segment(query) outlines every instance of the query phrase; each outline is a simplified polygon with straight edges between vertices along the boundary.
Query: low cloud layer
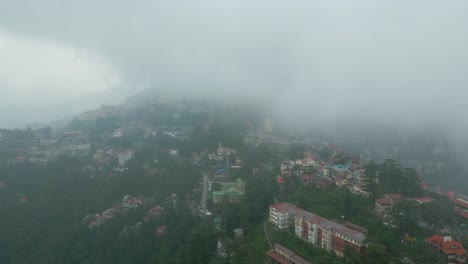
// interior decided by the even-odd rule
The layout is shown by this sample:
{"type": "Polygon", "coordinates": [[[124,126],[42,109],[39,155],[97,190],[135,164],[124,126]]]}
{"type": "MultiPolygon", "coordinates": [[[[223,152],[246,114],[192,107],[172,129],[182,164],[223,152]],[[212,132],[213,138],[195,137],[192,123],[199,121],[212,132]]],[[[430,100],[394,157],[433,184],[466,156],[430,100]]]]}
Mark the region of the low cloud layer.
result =
{"type": "Polygon", "coordinates": [[[60,115],[50,115],[50,111],[41,112],[36,110],[52,109],[60,113],[60,109],[53,109],[53,105],[63,105],[86,94],[99,92],[107,89],[113,85],[118,85],[123,81],[110,61],[99,54],[88,51],[84,52],[64,43],[45,39],[35,38],[13,33],[0,28],[0,87],[2,96],[0,97],[1,113],[2,118],[0,124],[4,126],[10,126],[11,121],[15,124],[26,124],[26,122],[40,122],[51,117],[59,119],[60,115]],[[18,113],[25,120],[18,120],[18,113]]]}
{"type": "MultiPolygon", "coordinates": [[[[57,94],[57,98],[92,91],[106,89],[102,76],[125,84],[126,89],[140,88],[142,84],[169,89],[176,95],[196,95],[252,97],[271,102],[277,114],[290,119],[294,116],[327,122],[350,118],[400,124],[406,126],[441,125],[461,130],[468,126],[463,114],[468,95],[468,17],[468,2],[460,0],[448,1],[374,1],[368,0],[346,1],[224,1],[205,0],[197,1],[109,1],[43,1],[28,1],[27,5],[18,1],[0,4],[0,24],[11,33],[0,34],[31,41],[32,52],[44,60],[53,57],[60,61],[52,66],[31,65],[27,71],[42,70],[28,79],[29,85],[25,89],[33,94],[45,91],[44,82],[53,84],[50,67],[65,69],[65,61],[69,59],[72,66],[76,52],[90,56],[74,72],[61,78],[58,87],[70,87],[65,93],[57,94]]],[[[25,87],[21,81],[9,86],[25,87]]],[[[22,72],[18,68],[11,73],[22,72]]]]}
{"type": "Polygon", "coordinates": [[[1,86],[5,87],[7,96],[12,96],[13,102],[23,100],[28,103],[40,104],[53,102],[58,99],[69,99],[87,93],[106,89],[107,83],[120,83],[120,78],[110,62],[98,55],[76,49],[61,43],[46,40],[34,39],[4,31],[0,31],[0,41],[1,45],[0,54],[1,59],[0,70],[3,76],[1,86]]]}

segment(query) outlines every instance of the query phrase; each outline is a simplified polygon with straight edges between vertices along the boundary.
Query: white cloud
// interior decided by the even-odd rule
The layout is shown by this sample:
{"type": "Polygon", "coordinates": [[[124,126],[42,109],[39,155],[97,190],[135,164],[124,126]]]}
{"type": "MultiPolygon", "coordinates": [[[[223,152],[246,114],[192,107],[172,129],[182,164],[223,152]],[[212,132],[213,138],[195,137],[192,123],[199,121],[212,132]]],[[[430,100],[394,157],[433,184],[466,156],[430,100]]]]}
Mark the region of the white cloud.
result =
{"type": "Polygon", "coordinates": [[[0,103],[4,105],[13,104],[17,105],[31,106],[49,104],[58,104],[85,94],[102,91],[122,83],[122,79],[110,60],[91,50],[82,49],[69,45],[50,40],[27,37],[10,32],[0,27],[0,103]]]}

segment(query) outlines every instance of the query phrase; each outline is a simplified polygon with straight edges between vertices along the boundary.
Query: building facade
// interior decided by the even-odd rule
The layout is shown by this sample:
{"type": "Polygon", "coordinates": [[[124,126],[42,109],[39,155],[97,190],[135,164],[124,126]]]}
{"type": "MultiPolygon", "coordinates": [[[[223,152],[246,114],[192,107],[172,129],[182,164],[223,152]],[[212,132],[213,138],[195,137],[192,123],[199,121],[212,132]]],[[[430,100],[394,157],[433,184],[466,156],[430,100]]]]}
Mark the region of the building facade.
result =
{"type": "Polygon", "coordinates": [[[287,229],[293,226],[294,226],[294,215],[297,210],[301,210],[299,208],[291,204],[287,203],[277,203],[279,204],[270,205],[269,221],[276,227],[282,229],[287,229]]]}
{"type": "Polygon", "coordinates": [[[134,151],[132,150],[126,150],[119,153],[118,154],[118,160],[119,166],[125,166],[125,165],[129,160],[133,158],[134,154],[134,151]]]}
{"type": "Polygon", "coordinates": [[[285,229],[294,227],[294,232],[296,236],[310,243],[330,251],[334,252],[339,256],[343,256],[346,248],[349,247],[353,248],[357,254],[364,253],[366,235],[362,232],[363,228],[356,225],[350,225],[346,226],[327,219],[313,213],[309,212],[287,203],[275,204],[270,206],[270,221],[276,228],[285,229]],[[354,229],[348,226],[355,226],[359,228],[354,229]]]}

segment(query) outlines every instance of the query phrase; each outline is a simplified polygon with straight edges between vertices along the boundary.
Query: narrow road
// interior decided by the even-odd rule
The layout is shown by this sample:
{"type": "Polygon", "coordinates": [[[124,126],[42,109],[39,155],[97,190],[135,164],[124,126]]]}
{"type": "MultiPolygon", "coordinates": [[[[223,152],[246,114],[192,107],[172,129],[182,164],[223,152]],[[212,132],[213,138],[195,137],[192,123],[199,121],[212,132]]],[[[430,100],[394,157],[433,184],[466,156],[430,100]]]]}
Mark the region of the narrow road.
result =
{"type": "Polygon", "coordinates": [[[264,228],[264,230],[265,236],[271,249],[273,249],[273,246],[270,240],[267,230],[266,226],[267,222],[268,221],[265,221],[263,226],[264,228]]]}
{"type": "Polygon", "coordinates": [[[208,193],[208,174],[205,172],[203,172],[203,183],[202,190],[203,188],[202,196],[201,200],[200,209],[202,212],[206,212],[207,211],[206,206],[207,197],[208,193]]]}

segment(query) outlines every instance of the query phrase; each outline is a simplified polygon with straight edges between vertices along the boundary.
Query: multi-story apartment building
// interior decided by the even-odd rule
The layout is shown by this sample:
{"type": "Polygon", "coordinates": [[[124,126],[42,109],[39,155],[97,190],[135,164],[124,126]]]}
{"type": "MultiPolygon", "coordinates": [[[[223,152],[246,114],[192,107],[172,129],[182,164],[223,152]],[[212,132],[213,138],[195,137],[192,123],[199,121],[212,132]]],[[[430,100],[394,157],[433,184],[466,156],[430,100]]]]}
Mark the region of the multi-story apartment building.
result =
{"type": "Polygon", "coordinates": [[[270,206],[270,222],[277,227],[281,229],[285,229],[294,226],[294,232],[296,236],[308,242],[323,248],[329,251],[333,251],[339,256],[343,256],[346,247],[352,247],[358,254],[363,252],[365,245],[365,241],[366,237],[364,233],[358,230],[343,225],[330,220],[287,203],[281,203],[270,206]]]}
{"type": "Polygon", "coordinates": [[[292,227],[294,224],[294,219],[293,217],[296,211],[301,209],[291,204],[287,203],[276,203],[278,204],[270,205],[270,209],[269,220],[273,225],[281,229],[286,229],[292,227]]]}

